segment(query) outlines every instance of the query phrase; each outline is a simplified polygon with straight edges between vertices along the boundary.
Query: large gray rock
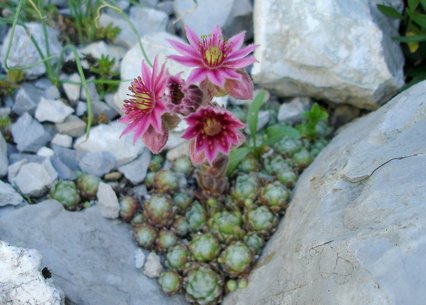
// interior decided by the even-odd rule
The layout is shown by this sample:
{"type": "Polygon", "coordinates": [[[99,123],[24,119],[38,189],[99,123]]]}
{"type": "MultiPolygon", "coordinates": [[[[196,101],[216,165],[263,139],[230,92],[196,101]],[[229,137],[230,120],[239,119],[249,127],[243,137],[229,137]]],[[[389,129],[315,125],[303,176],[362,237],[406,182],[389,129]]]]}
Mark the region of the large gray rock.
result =
{"type": "Polygon", "coordinates": [[[426,183],[426,82],[422,82],[401,94],[380,109],[352,123],[343,129],[321,153],[315,161],[301,176],[285,219],[266,247],[259,262],[250,276],[248,287],[226,298],[224,305],[284,304],[353,305],[423,305],[426,297],[426,262],[423,257],[426,250],[426,183]]]}
{"type": "MultiPolygon", "coordinates": [[[[166,56],[179,54],[176,50],[172,48],[166,39],[171,39],[179,41],[183,41],[181,39],[165,32],[151,35],[145,35],[141,40],[148,57],[152,61],[158,54],[158,59],[160,64],[164,63],[166,59],[166,56]]],[[[144,58],[141,50],[138,44],[136,44],[127,52],[122,61],[120,70],[120,74],[122,79],[132,80],[141,74],[141,63],[144,58]]],[[[130,82],[121,82],[118,90],[114,97],[114,100],[117,110],[121,110],[125,99],[128,99],[128,95],[130,92],[128,89],[130,82]]],[[[174,75],[180,72],[184,72],[182,75],[183,78],[189,76],[191,69],[183,66],[176,62],[168,59],[167,63],[167,67],[170,73],[174,75]]]]}
{"type": "MultiPolygon", "coordinates": [[[[23,26],[19,25],[16,26],[7,63],[9,67],[13,67],[32,66],[23,70],[27,78],[35,78],[45,73],[46,72],[44,64],[42,63],[38,52],[30,37],[30,35],[38,44],[44,54],[46,54],[46,47],[42,25],[38,23],[27,23],[26,26],[30,34],[27,34],[23,26]]],[[[48,40],[51,60],[54,60],[59,57],[62,47],[58,39],[58,32],[49,27],[47,27],[48,40]]],[[[1,50],[2,65],[5,69],[5,63],[2,61],[6,54],[8,43],[3,43],[1,50]]],[[[12,34],[10,29],[5,39],[6,42],[8,42],[12,34]]]]}
{"type": "Polygon", "coordinates": [[[14,140],[17,145],[17,149],[21,152],[37,152],[40,148],[44,146],[50,141],[52,137],[50,133],[37,121],[31,117],[28,113],[24,113],[16,122],[12,124],[11,129],[12,134],[14,140]]]}
{"type": "Polygon", "coordinates": [[[132,305],[166,305],[170,304],[177,305],[187,304],[179,297],[168,297],[161,292],[156,281],[148,279],[141,271],[135,268],[134,254],[137,247],[132,239],[131,232],[127,225],[105,219],[101,216],[98,208],[94,207],[78,212],[65,211],[60,203],[51,200],[16,210],[0,216],[0,235],[2,239],[15,245],[34,248],[38,249],[43,256],[43,263],[51,271],[53,283],[62,289],[69,300],[70,304],[89,305],[121,304],[132,305]]]}
{"type": "Polygon", "coordinates": [[[1,133],[0,134],[0,178],[1,178],[7,174],[7,172],[9,164],[7,153],[7,144],[1,133]]]}
{"type": "Polygon", "coordinates": [[[99,125],[91,129],[90,135],[88,139],[84,136],[77,139],[74,145],[78,153],[87,152],[109,152],[114,156],[119,166],[125,164],[137,158],[138,155],[143,151],[144,147],[143,143],[139,140],[133,146],[133,140],[132,135],[120,136],[126,125],[117,121],[116,121],[106,125],[99,125]]]}
{"type": "Polygon", "coordinates": [[[37,250],[20,248],[12,246],[7,243],[0,240],[0,304],[17,305],[64,305],[64,297],[62,291],[54,287],[50,280],[46,280],[42,274],[42,256],[37,250]]]}
{"type": "MultiPolygon", "coordinates": [[[[318,1],[292,0],[255,1],[254,16],[255,44],[259,45],[255,53],[258,62],[253,65],[252,75],[255,82],[283,96],[309,96],[328,100],[335,103],[348,103],[360,108],[374,109],[389,98],[404,84],[403,73],[404,58],[398,44],[392,37],[398,34],[398,24],[382,15],[375,6],[383,0],[367,0],[345,1],[330,0],[318,1]]],[[[386,3],[401,8],[403,0],[390,0],[386,3]]]]}

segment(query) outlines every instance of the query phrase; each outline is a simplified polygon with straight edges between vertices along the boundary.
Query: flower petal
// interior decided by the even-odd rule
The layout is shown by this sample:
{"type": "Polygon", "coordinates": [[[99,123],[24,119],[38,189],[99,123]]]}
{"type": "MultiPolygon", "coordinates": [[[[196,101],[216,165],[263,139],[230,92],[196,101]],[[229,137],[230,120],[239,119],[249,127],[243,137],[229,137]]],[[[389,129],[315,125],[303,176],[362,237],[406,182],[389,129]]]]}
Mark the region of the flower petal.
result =
{"type": "Polygon", "coordinates": [[[238,50],[234,51],[230,53],[226,59],[226,61],[230,61],[238,58],[242,58],[248,55],[254,51],[257,47],[257,45],[253,45],[253,44],[238,50]]]}
{"type": "Polygon", "coordinates": [[[197,48],[200,42],[200,40],[198,36],[188,27],[190,26],[185,25],[185,28],[186,36],[190,44],[193,48],[197,48]]]}
{"type": "Polygon", "coordinates": [[[225,83],[225,78],[220,72],[220,70],[208,70],[207,72],[207,76],[212,83],[222,88],[224,87],[225,83]]]}
{"type": "Polygon", "coordinates": [[[189,45],[185,44],[181,42],[169,39],[166,40],[179,52],[183,55],[187,55],[196,57],[199,56],[199,52],[195,49],[189,45]]]}
{"type": "Polygon", "coordinates": [[[197,68],[193,70],[187,80],[187,83],[190,84],[196,83],[204,80],[207,76],[208,70],[204,68],[197,68]]]}
{"type": "Polygon", "coordinates": [[[151,89],[151,72],[149,68],[145,62],[146,61],[142,61],[142,79],[144,83],[144,84],[147,88],[151,89]]]}
{"type": "Polygon", "coordinates": [[[194,66],[200,66],[202,63],[200,59],[195,57],[174,55],[171,55],[167,57],[185,66],[191,67],[194,66]]]}
{"type": "Polygon", "coordinates": [[[236,59],[231,61],[227,61],[227,62],[223,64],[228,68],[240,69],[246,67],[255,62],[256,62],[256,59],[253,57],[245,57],[247,58],[236,59]]]}
{"type": "Polygon", "coordinates": [[[245,31],[242,31],[242,32],[233,36],[229,39],[228,39],[227,43],[232,47],[232,50],[236,50],[240,49],[244,41],[245,35],[245,31]]]}

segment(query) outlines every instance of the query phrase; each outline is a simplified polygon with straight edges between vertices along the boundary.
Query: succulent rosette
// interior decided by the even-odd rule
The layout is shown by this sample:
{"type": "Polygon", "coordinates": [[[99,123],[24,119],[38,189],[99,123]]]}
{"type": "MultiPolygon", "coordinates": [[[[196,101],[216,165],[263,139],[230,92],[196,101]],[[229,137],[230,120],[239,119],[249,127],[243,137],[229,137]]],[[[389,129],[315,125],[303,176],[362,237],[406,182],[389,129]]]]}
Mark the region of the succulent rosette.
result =
{"type": "Polygon", "coordinates": [[[141,247],[148,250],[152,248],[154,244],[158,234],[157,230],[152,226],[146,223],[139,223],[141,224],[136,224],[133,228],[133,234],[136,241],[141,247]]]}
{"type": "Polygon", "coordinates": [[[135,215],[138,210],[140,206],[138,201],[135,197],[131,196],[125,196],[121,197],[119,202],[120,208],[119,214],[122,219],[127,222],[131,221],[135,215]]]}
{"type": "Polygon", "coordinates": [[[173,271],[164,271],[166,272],[162,272],[158,281],[161,289],[163,292],[169,295],[173,295],[177,293],[180,289],[181,288],[182,280],[179,274],[173,271]]]}
{"type": "Polygon", "coordinates": [[[65,209],[70,210],[76,210],[80,201],[80,197],[76,186],[73,181],[57,181],[52,187],[49,194],[51,198],[55,199],[63,205],[65,209]]]}
{"type": "Polygon", "coordinates": [[[159,252],[164,252],[176,244],[178,240],[176,234],[170,230],[166,230],[162,229],[164,230],[160,230],[159,234],[156,240],[156,250],[159,252]]]}
{"type": "Polygon", "coordinates": [[[174,215],[174,210],[171,198],[167,195],[155,194],[145,202],[143,212],[145,216],[151,224],[157,227],[164,227],[169,225],[172,223],[174,215]]]}
{"type": "Polygon", "coordinates": [[[218,241],[211,233],[208,233],[195,236],[188,246],[194,259],[195,260],[201,262],[209,262],[216,258],[220,250],[220,246],[218,241]]]}
{"type": "Polygon", "coordinates": [[[168,268],[174,270],[181,271],[184,269],[185,265],[189,260],[190,256],[190,253],[186,246],[182,244],[177,244],[169,249],[166,255],[165,259],[165,263],[168,268]]]}
{"type": "Polygon", "coordinates": [[[249,247],[244,243],[240,241],[236,241],[231,244],[223,251],[218,259],[218,261],[225,272],[232,278],[237,277],[248,271],[250,266],[253,261],[253,254],[249,247]]]}
{"type": "Polygon", "coordinates": [[[189,302],[198,304],[203,305],[211,305],[218,304],[222,298],[223,286],[224,285],[223,280],[219,273],[213,270],[212,267],[204,264],[199,264],[201,265],[196,265],[188,271],[187,275],[184,280],[185,292],[185,297],[189,302]]]}
{"type": "Polygon", "coordinates": [[[168,138],[168,131],[166,127],[162,122],[162,116],[167,110],[164,98],[168,77],[168,73],[165,68],[165,63],[159,69],[158,65],[158,58],[156,57],[153,65],[152,72],[144,61],[142,63],[141,75],[134,79],[129,89],[132,93],[129,99],[125,100],[123,108],[124,115],[119,121],[128,124],[122,133],[122,136],[134,130],[134,135],[133,142],[136,142],[140,136],[145,145],[154,153],[159,153],[167,142],[168,138]]]}
{"type": "Polygon", "coordinates": [[[190,151],[191,159],[195,165],[204,162],[204,156],[211,165],[221,151],[225,155],[230,154],[230,150],[242,144],[245,139],[241,131],[245,125],[226,110],[221,108],[210,106],[198,108],[198,111],[188,116],[186,120],[188,127],[182,136],[184,139],[191,140],[194,146],[190,151]]]}
{"type": "MultiPolygon", "coordinates": [[[[187,25],[185,28],[186,34],[189,44],[182,43],[177,41],[169,40],[170,44],[182,55],[172,55],[168,57],[183,65],[194,68],[187,80],[188,83],[196,83],[207,79],[212,83],[220,88],[235,87],[235,84],[228,82],[226,85],[227,80],[236,80],[244,83],[247,82],[247,77],[240,71],[256,61],[254,57],[249,55],[255,50],[256,46],[252,45],[242,47],[244,40],[245,33],[242,32],[226,40],[221,31],[220,27],[215,27],[211,34],[198,37],[187,25]]],[[[243,85],[236,91],[240,91],[244,87],[248,85],[243,85]]],[[[228,94],[233,94],[233,90],[228,90],[228,94]]],[[[239,94],[249,97],[249,94],[239,94]]]]}

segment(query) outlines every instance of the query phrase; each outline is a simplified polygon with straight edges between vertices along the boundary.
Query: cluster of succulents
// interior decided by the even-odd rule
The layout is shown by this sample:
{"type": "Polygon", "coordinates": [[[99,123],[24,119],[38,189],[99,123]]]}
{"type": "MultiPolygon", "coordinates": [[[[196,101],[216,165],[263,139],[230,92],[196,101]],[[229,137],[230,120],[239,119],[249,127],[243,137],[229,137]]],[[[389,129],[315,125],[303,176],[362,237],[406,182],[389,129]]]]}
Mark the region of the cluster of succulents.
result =
{"type": "MultiPolygon", "coordinates": [[[[318,132],[318,138],[300,138],[284,137],[276,144],[268,148],[260,159],[250,154],[241,162],[229,180],[229,190],[220,194],[202,193],[202,184],[217,182],[198,179],[197,172],[188,157],[182,157],[172,162],[168,161],[161,155],[153,155],[144,183],[148,190],[148,194],[138,202],[133,196],[122,197],[120,203],[121,208],[120,217],[132,225],[135,240],[139,246],[147,250],[154,251],[161,256],[163,271],[158,280],[160,288],[168,295],[183,293],[189,302],[197,304],[219,304],[225,294],[247,286],[247,278],[266,242],[276,229],[289,204],[293,189],[300,174],[304,170],[327,143],[326,134],[318,132]]],[[[211,171],[209,179],[214,180],[216,173],[211,171]]],[[[276,109],[270,109],[273,117],[276,117],[276,109]]],[[[327,126],[322,126],[323,130],[327,130],[327,126]]]]}
{"type": "MultiPolygon", "coordinates": [[[[96,199],[96,196],[100,180],[97,176],[85,173],[79,173],[76,181],[66,180],[58,180],[51,188],[49,193],[49,197],[56,200],[62,204],[64,208],[71,211],[75,211],[90,206],[90,200],[96,199]]],[[[124,210],[122,217],[124,220],[126,217],[124,210]]]]}

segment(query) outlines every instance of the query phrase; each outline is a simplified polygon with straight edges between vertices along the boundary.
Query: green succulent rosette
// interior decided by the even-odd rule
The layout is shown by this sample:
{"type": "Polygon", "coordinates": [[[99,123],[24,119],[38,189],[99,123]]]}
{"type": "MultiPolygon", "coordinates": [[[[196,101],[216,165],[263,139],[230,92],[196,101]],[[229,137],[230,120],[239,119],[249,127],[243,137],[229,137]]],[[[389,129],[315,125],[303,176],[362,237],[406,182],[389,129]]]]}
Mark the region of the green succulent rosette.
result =
{"type": "Polygon", "coordinates": [[[231,241],[241,239],[246,232],[242,229],[243,223],[242,214],[238,211],[222,211],[214,214],[209,220],[209,226],[210,230],[214,235],[218,237],[221,242],[228,243],[231,241]]]}
{"type": "Polygon", "coordinates": [[[245,225],[247,230],[253,232],[257,233],[261,235],[266,236],[270,235],[276,227],[278,223],[278,219],[277,215],[273,213],[265,206],[261,206],[252,210],[246,211],[245,216],[245,225]]]}
{"type": "Polygon", "coordinates": [[[174,210],[171,198],[165,194],[155,194],[145,202],[143,211],[144,215],[151,224],[157,227],[166,227],[172,223],[174,215],[174,210]]]}
{"type": "Polygon", "coordinates": [[[289,197],[289,193],[285,187],[279,182],[273,182],[275,183],[270,183],[265,186],[261,189],[260,196],[260,202],[264,205],[268,207],[272,212],[277,213],[281,212],[287,208],[289,197]]]}
{"type": "Polygon", "coordinates": [[[194,201],[190,207],[187,211],[185,215],[191,232],[197,232],[202,230],[207,224],[207,214],[205,210],[201,204],[197,201],[194,201]]]}
{"type": "Polygon", "coordinates": [[[169,230],[163,229],[164,230],[160,230],[159,234],[156,240],[156,250],[161,253],[166,251],[177,243],[178,239],[175,233],[169,230]]]}
{"type": "Polygon", "coordinates": [[[228,276],[232,278],[236,278],[245,273],[248,272],[254,258],[253,254],[251,250],[245,243],[240,241],[237,241],[230,244],[221,254],[218,259],[218,261],[221,267],[228,276]]]}
{"type": "Polygon", "coordinates": [[[178,177],[173,171],[169,170],[162,169],[155,174],[154,179],[154,187],[157,192],[162,193],[172,193],[178,190],[179,186],[179,179],[178,177]]]}
{"type": "Polygon", "coordinates": [[[85,173],[80,173],[77,178],[76,183],[76,185],[82,198],[89,200],[94,199],[96,198],[97,194],[98,187],[100,182],[100,178],[94,175],[85,173]]]}
{"type": "Polygon", "coordinates": [[[210,233],[203,234],[197,235],[193,238],[189,244],[189,248],[192,256],[195,261],[202,262],[210,262],[215,259],[218,255],[220,250],[220,245],[218,240],[210,233]]]}
{"type": "Polygon", "coordinates": [[[181,277],[177,272],[173,271],[164,271],[166,272],[162,272],[158,280],[161,290],[168,295],[173,295],[179,292],[180,289],[183,281],[181,277]]]}
{"type": "Polygon", "coordinates": [[[222,297],[223,289],[223,280],[219,273],[213,270],[210,266],[202,264],[203,265],[196,266],[190,270],[184,280],[185,294],[186,299],[191,303],[195,303],[201,305],[215,305],[219,303],[222,297]]]}
{"type": "Polygon", "coordinates": [[[185,245],[181,244],[177,244],[169,249],[165,257],[165,265],[170,269],[180,271],[184,270],[186,264],[190,259],[190,253],[188,249],[185,245]]]}
{"type": "Polygon", "coordinates": [[[51,198],[56,200],[62,204],[64,208],[68,210],[73,211],[77,209],[80,202],[80,196],[75,184],[73,181],[56,181],[52,187],[49,194],[51,198]]]}
{"type": "Polygon", "coordinates": [[[119,214],[122,219],[127,222],[131,221],[134,217],[140,206],[138,200],[133,196],[127,196],[129,195],[121,197],[119,202],[120,208],[119,214]]]}
{"type": "Polygon", "coordinates": [[[145,249],[150,250],[154,246],[156,239],[158,235],[158,232],[154,227],[147,223],[141,223],[134,226],[133,227],[133,235],[138,245],[145,249]]]}

